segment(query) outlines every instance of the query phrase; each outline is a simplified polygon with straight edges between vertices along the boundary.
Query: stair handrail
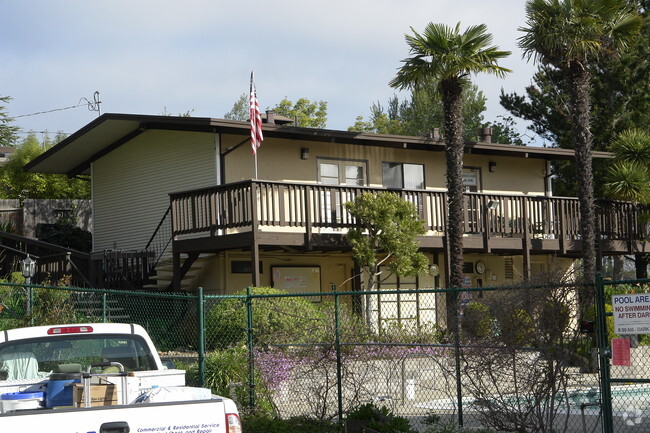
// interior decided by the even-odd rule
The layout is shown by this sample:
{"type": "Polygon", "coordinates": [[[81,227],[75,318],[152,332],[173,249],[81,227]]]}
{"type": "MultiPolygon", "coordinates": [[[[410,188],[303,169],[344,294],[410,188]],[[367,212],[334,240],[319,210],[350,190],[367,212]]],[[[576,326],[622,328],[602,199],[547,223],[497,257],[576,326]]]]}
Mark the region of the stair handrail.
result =
{"type": "Polygon", "coordinates": [[[151,250],[154,254],[154,260],[150,268],[151,273],[157,265],[170,244],[172,240],[171,225],[171,220],[169,217],[171,213],[171,204],[170,204],[157,226],[145,247],[147,251],[151,250]],[[156,248],[159,238],[162,238],[163,247],[158,250],[156,248]],[[151,248],[152,244],[155,245],[153,249],[151,248]]]}
{"type": "Polygon", "coordinates": [[[81,270],[73,258],[82,263],[90,263],[90,254],[85,252],[42,241],[8,232],[0,231],[0,247],[2,249],[11,251],[23,255],[27,254],[38,259],[36,266],[38,275],[40,273],[40,269],[48,259],[65,256],[64,261],[69,264],[77,273],[77,277],[90,286],[93,286],[88,277],[87,273],[81,270]],[[13,248],[1,242],[4,239],[23,245],[23,249],[13,248]]]}
{"type": "Polygon", "coordinates": [[[104,266],[110,266],[112,271],[110,274],[114,276],[118,276],[123,283],[128,286],[128,290],[135,291],[136,289],[131,283],[130,279],[128,277],[120,267],[113,259],[113,258],[109,255],[115,251],[109,250],[105,250],[103,253],[104,258],[103,262],[104,266]]]}

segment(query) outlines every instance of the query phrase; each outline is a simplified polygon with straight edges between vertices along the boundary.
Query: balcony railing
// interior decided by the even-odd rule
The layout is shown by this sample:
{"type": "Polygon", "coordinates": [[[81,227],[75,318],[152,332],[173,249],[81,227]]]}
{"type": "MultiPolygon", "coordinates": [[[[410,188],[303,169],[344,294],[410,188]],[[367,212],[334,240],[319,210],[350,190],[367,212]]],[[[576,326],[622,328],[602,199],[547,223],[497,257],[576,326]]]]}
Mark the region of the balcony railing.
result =
{"type": "MultiPolygon", "coordinates": [[[[259,230],[303,229],[307,233],[346,229],[355,226],[355,221],[344,205],[362,193],[377,193],[386,189],[377,188],[259,181],[245,181],[237,183],[171,194],[172,224],[172,236],[203,234],[211,236],[252,230],[253,226],[259,230]]],[[[575,198],[465,193],[464,231],[468,234],[481,234],[493,237],[517,237],[528,236],[532,238],[574,240],[580,239],[579,201],[575,198]]],[[[641,216],[647,209],[635,203],[598,200],[596,204],[597,229],[602,240],[640,241],[648,238],[648,226],[641,216]]],[[[444,235],[447,217],[446,192],[422,190],[401,190],[395,192],[415,205],[429,235],[444,235]]]]}

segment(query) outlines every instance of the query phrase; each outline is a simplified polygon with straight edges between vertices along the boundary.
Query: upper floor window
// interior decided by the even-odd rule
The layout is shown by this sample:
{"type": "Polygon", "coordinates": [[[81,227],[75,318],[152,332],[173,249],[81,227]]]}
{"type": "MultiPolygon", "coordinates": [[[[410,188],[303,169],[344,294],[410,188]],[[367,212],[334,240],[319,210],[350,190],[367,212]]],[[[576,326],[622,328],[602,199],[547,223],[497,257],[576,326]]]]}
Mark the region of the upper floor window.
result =
{"type": "Polygon", "coordinates": [[[323,184],[334,185],[364,186],[366,177],[365,172],[365,162],[361,161],[327,160],[319,160],[319,182],[323,184]]]}
{"type": "Polygon", "coordinates": [[[394,189],[424,189],[424,166],[421,164],[413,164],[389,162],[384,162],[382,165],[383,179],[382,181],[385,188],[394,189]]]}
{"type": "Polygon", "coordinates": [[[463,186],[465,192],[479,192],[483,189],[481,187],[481,183],[480,170],[477,168],[463,168],[462,178],[463,186]]]}

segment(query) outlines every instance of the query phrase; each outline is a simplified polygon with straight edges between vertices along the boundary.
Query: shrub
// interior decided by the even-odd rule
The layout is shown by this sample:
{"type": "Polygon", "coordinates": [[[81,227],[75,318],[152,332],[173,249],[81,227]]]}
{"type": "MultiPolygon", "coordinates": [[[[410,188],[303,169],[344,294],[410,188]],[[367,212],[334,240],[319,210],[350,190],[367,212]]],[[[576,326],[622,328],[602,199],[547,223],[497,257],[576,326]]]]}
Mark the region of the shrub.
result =
{"type": "MultiPolygon", "coordinates": [[[[204,386],[211,389],[214,394],[232,398],[238,403],[243,405],[248,403],[248,352],[246,347],[238,346],[207,353],[205,359],[205,379],[204,386]]],[[[256,398],[256,407],[264,412],[275,413],[274,408],[269,397],[269,391],[257,373],[255,378],[256,398]]],[[[198,386],[199,382],[199,373],[198,364],[194,363],[186,367],[187,373],[186,377],[189,385],[198,386]]]]}
{"type": "MultiPolygon", "coordinates": [[[[309,342],[320,342],[324,340],[326,335],[326,315],[323,310],[304,297],[279,297],[271,298],[253,299],[252,320],[254,331],[254,342],[257,347],[267,347],[273,344],[297,344],[309,342]]],[[[246,337],[247,314],[245,301],[239,298],[228,298],[223,300],[208,313],[206,318],[207,340],[208,349],[224,348],[245,343],[246,337]]],[[[285,294],[286,292],[271,288],[253,288],[253,294],[272,295],[285,294]]],[[[245,290],[238,293],[238,295],[245,295],[245,290]]]]}
{"type": "MultiPolygon", "coordinates": [[[[0,312],[3,319],[0,323],[0,329],[10,329],[22,327],[67,323],[87,322],[89,320],[83,314],[78,312],[71,298],[72,292],[62,289],[33,287],[32,298],[32,312],[31,317],[27,311],[28,290],[21,286],[9,285],[0,285],[0,312]]],[[[25,280],[21,275],[19,279],[23,280],[17,282],[21,283],[25,280]]],[[[18,275],[11,278],[18,279],[18,275]]]]}
{"type": "Polygon", "coordinates": [[[498,319],[501,338],[505,344],[509,344],[519,346],[530,345],[534,339],[535,331],[535,324],[530,314],[525,310],[521,308],[516,308],[504,312],[502,316],[498,319]]]}
{"type": "Polygon", "coordinates": [[[465,308],[463,317],[461,323],[462,335],[469,338],[484,338],[492,334],[493,330],[494,319],[491,314],[488,306],[479,302],[470,302],[465,308]]]}
{"type": "MultiPolygon", "coordinates": [[[[593,321],[597,330],[599,323],[596,319],[597,317],[597,306],[592,304],[586,311],[583,317],[583,320],[588,321],[593,321]]],[[[621,338],[615,333],[614,320],[611,314],[606,316],[607,341],[613,338],[621,338]]],[[[612,313],[613,311],[612,304],[608,303],[604,305],[606,313],[612,313]]]]}
{"type": "Polygon", "coordinates": [[[71,248],[79,251],[88,252],[92,251],[92,234],[88,231],[82,229],[66,221],[60,221],[54,224],[46,226],[42,231],[39,237],[39,240],[68,248],[71,248]]]}
{"type": "Polygon", "coordinates": [[[408,419],[396,415],[385,406],[379,407],[370,402],[359,406],[348,413],[346,417],[346,421],[368,421],[367,427],[381,433],[417,433],[412,428],[408,419]]]}
{"type": "Polygon", "coordinates": [[[283,419],[265,414],[242,415],[242,422],[243,430],[248,433],[267,433],[271,432],[276,433],[339,433],[340,427],[337,423],[330,421],[313,419],[305,417],[295,417],[283,419]]]}
{"type": "MultiPolygon", "coordinates": [[[[403,343],[418,344],[425,344],[446,343],[450,341],[450,333],[446,328],[434,323],[427,322],[415,325],[393,322],[383,323],[377,335],[372,334],[370,328],[363,323],[359,321],[360,326],[356,328],[356,334],[345,335],[347,341],[384,343],[388,344],[392,343],[405,344],[403,343]]],[[[343,314],[340,322],[345,323],[343,314]]]]}

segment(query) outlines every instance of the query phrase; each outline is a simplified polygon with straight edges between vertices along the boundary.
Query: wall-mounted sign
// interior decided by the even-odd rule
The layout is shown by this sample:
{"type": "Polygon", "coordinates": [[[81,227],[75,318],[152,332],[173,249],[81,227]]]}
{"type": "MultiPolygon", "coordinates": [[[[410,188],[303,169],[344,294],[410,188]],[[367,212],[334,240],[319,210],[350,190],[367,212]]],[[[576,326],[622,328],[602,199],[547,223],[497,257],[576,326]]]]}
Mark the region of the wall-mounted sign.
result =
{"type": "Polygon", "coordinates": [[[272,272],[273,287],[277,289],[286,291],[290,293],[298,293],[321,292],[320,266],[289,267],[279,266],[272,266],[271,270],[272,272]]]}
{"type": "Polygon", "coordinates": [[[638,294],[612,295],[612,302],[615,333],[620,335],[641,334],[650,334],[650,293],[642,293],[638,294]]]}
{"type": "Polygon", "coordinates": [[[631,364],[630,339],[612,339],[611,347],[612,349],[612,365],[623,366],[630,366],[631,364]]]}

